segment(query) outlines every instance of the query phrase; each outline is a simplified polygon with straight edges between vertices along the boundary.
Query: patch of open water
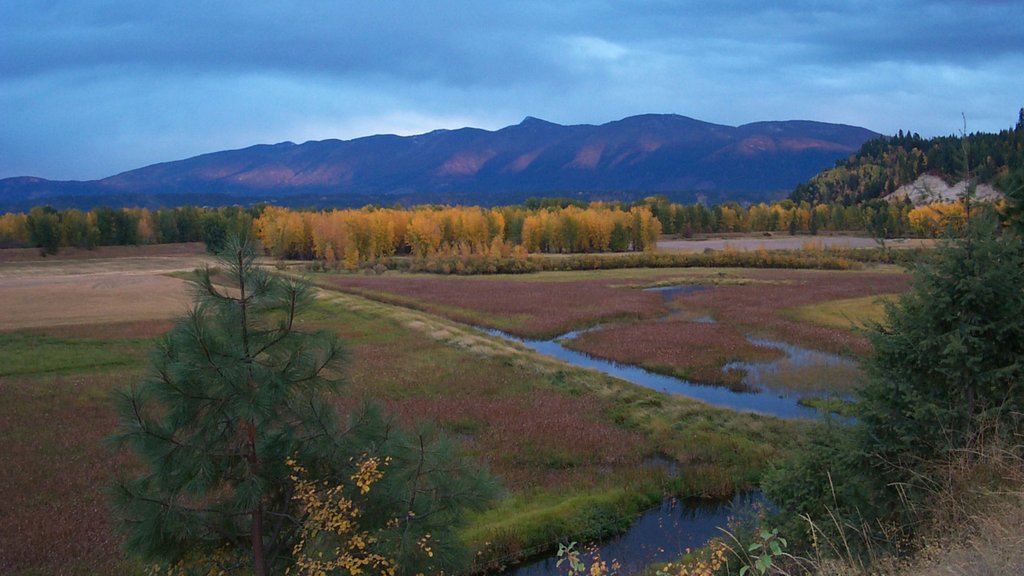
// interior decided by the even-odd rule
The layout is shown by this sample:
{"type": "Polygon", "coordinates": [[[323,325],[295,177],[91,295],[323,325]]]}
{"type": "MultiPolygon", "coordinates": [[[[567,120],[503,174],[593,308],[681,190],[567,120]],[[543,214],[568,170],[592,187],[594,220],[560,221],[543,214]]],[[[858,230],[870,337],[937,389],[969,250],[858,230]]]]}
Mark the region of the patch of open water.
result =
{"type": "Polygon", "coordinates": [[[858,384],[862,375],[855,360],[838,355],[797,346],[780,341],[758,337],[748,336],[748,341],[757,346],[781,350],[786,356],[777,360],[762,362],[731,362],[722,367],[724,371],[741,369],[746,372],[743,384],[774,392],[797,400],[801,397],[831,397],[850,400],[850,390],[858,384]],[[812,381],[796,382],[786,381],[799,379],[802,375],[809,376],[812,381]]]}
{"type": "MultiPolygon", "coordinates": [[[[686,552],[704,546],[710,539],[724,535],[720,529],[727,527],[730,516],[752,513],[753,504],[767,505],[761,492],[749,492],[735,495],[732,499],[718,501],[666,499],[661,504],[638,517],[627,532],[597,544],[596,553],[611,566],[613,559],[621,565],[620,574],[634,574],[653,564],[674,561],[686,552]]],[[[558,557],[550,557],[525,563],[508,571],[511,576],[553,576],[567,573],[565,566],[557,567],[558,557]]],[[[583,558],[589,567],[593,554],[583,554],[583,558]]]]}
{"type": "Polygon", "coordinates": [[[647,292],[657,292],[661,294],[665,303],[671,302],[676,295],[684,294],[688,294],[701,291],[707,288],[703,285],[697,284],[680,284],[682,285],[660,286],[642,289],[647,292]]]}
{"type": "Polygon", "coordinates": [[[796,404],[796,399],[781,395],[774,391],[737,392],[721,386],[701,384],[671,376],[655,373],[639,367],[599,358],[564,347],[561,342],[575,337],[581,332],[571,332],[551,340],[539,340],[520,338],[494,329],[478,328],[486,333],[519,343],[530,349],[573,365],[594,370],[635,384],[666,393],[685,396],[713,405],[739,411],[759,413],[784,418],[812,419],[819,415],[815,409],[796,404]]]}

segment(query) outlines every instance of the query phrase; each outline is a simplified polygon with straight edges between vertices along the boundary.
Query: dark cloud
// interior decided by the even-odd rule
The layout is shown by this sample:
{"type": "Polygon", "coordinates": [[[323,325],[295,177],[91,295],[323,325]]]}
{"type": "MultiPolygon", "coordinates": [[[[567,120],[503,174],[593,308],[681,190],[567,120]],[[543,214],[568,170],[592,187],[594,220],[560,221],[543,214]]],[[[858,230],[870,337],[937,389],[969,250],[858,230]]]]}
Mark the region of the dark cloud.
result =
{"type": "Polygon", "coordinates": [[[474,1],[345,3],[332,1],[177,3],[77,0],[0,4],[0,177],[28,173],[49,177],[100,177],[149,163],[258,142],[356,136],[377,132],[411,132],[470,124],[493,129],[531,114],[564,123],[600,123],[643,112],[673,112],[731,125],[762,119],[804,118],[857,124],[884,132],[910,128],[927,135],[955,132],[963,112],[975,129],[994,130],[1013,124],[1024,90],[1020,69],[1024,62],[1024,3],[1004,1],[827,2],[802,0],[781,3],[652,1],[636,3],[589,1],[490,3],[474,1]]]}

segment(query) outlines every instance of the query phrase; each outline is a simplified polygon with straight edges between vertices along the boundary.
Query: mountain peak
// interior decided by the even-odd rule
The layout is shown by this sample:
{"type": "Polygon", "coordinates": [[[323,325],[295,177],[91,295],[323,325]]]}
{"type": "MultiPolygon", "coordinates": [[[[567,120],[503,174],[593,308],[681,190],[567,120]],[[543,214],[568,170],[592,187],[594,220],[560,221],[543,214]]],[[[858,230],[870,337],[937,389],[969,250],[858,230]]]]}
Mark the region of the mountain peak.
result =
{"type": "Polygon", "coordinates": [[[531,116],[526,116],[519,124],[519,126],[530,127],[548,127],[561,126],[555,123],[531,116]]]}
{"type": "Polygon", "coordinates": [[[8,179],[0,181],[0,212],[46,203],[59,207],[87,207],[115,203],[145,206],[176,204],[243,204],[268,201],[299,206],[348,206],[437,203],[485,204],[516,203],[528,197],[572,193],[589,198],[626,199],[664,193],[681,202],[693,201],[697,192],[735,200],[777,197],[856,150],[874,135],[866,130],[830,125],[785,123],[784,141],[770,123],[734,128],[672,114],[643,114],[599,125],[582,124],[565,126],[528,115],[518,124],[493,131],[471,128],[436,131],[414,136],[380,135],[344,140],[311,141],[300,145],[287,142],[205,154],[191,158],[157,164],[96,181],[73,183],[8,179]]]}

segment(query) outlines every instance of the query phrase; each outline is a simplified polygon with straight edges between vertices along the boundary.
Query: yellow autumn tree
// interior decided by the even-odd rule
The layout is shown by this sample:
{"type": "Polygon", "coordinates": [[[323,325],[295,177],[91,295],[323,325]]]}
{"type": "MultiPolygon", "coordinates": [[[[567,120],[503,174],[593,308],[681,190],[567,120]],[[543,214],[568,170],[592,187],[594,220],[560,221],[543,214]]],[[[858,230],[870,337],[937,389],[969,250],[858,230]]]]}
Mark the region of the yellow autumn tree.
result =
{"type": "Polygon", "coordinates": [[[29,232],[27,224],[27,215],[19,213],[6,213],[0,216],[0,244],[12,246],[29,245],[29,232]]]}

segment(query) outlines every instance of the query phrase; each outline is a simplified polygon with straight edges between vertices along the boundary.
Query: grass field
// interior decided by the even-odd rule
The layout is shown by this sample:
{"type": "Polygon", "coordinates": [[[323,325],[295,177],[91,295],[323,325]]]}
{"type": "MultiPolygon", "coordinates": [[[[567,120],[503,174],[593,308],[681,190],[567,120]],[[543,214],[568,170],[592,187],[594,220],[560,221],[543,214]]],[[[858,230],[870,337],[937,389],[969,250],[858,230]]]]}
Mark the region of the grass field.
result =
{"type": "Polygon", "coordinates": [[[459,321],[495,328],[524,337],[547,338],[575,329],[604,324],[601,330],[589,332],[569,342],[568,346],[593,355],[707,383],[737,386],[742,372],[723,372],[722,367],[731,361],[757,362],[779,357],[780,352],[749,343],[747,335],[767,337],[828,352],[850,355],[863,354],[869,346],[864,335],[852,329],[851,322],[869,321],[878,311],[871,304],[877,296],[900,292],[908,286],[910,276],[890,270],[870,271],[771,270],[753,269],[634,269],[564,273],[556,272],[517,276],[461,277],[390,274],[382,276],[318,275],[320,285],[403,306],[425,310],[459,321]],[[638,288],[696,283],[706,288],[665,301],[660,294],[638,288]]]}
{"type": "MultiPolygon", "coordinates": [[[[492,509],[477,516],[463,534],[469,543],[497,560],[522,550],[617,527],[668,489],[691,495],[723,495],[755,484],[764,468],[798,440],[803,424],[712,408],[684,398],[667,396],[541,357],[521,347],[474,331],[452,319],[516,329],[524,335],[550,334],[601,320],[644,326],[674,307],[729,318],[728,305],[695,296],[734,289],[737,302],[752,302],[740,290],[780,290],[802,279],[809,291],[849,281],[860,288],[831,288],[821,301],[859,295],[877,280],[892,292],[902,284],[899,275],[795,277],[770,271],[633,270],[487,278],[317,276],[317,281],[360,294],[325,290],[304,324],[338,331],[350,346],[349,383],[337,402],[340,411],[376,399],[403,424],[430,419],[457,439],[465,450],[501,478],[509,494],[492,509]],[[698,279],[715,288],[665,304],[660,295],[636,287],[698,279]],[[680,473],[670,479],[658,462],[677,461],[680,473]]],[[[186,287],[176,273],[206,261],[199,253],[63,261],[54,259],[0,263],[0,295],[6,304],[0,326],[0,451],[7,458],[0,475],[0,573],[20,575],[136,573],[124,559],[101,491],[130,462],[106,449],[103,440],[117,425],[107,395],[140,379],[146,367],[145,353],[189,301],[186,287]]],[[[777,293],[789,306],[820,301],[777,293]]],[[[774,323],[834,330],[782,317],[774,323]]]]}
{"type": "MultiPolygon", "coordinates": [[[[538,274],[518,276],[458,277],[405,274],[389,274],[378,277],[370,276],[332,275],[318,276],[317,281],[326,288],[337,289],[397,305],[425,310],[462,322],[496,328],[520,336],[536,338],[547,338],[601,321],[623,318],[654,317],[664,312],[660,295],[634,290],[622,290],[620,284],[635,281],[635,276],[624,275],[617,270],[611,275],[590,272],[538,274]]],[[[667,276],[663,274],[650,276],[652,282],[667,276]]]]}
{"type": "MultiPolygon", "coordinates": [[[[350,347],[349,383],[337,404],[343,410],[374,399],[401,421],[432,420],[462,443],[463,449],[501,476],[510,496],[474,519],[464,538],[496,559],[507,559],[509,553],[620,527],[667,489],[687,494],[721,495],[756,484],[763,468],[799,434],[802,424],[709,408],[682,398],[671,398],[584,370],[571,368],[435,315],[339,292],[325,291],[303,323],[338,331],[350,347]],[[669,479],[664,466],[650,465],[668,459],[678,461],[682,474],[669,479]],[[595,509],[607,523],[594,523],[595,509]]],[[[129,463],[103,446],[117,424],[109,399],[111,392],[138,380],[146,368],[145,354],[188,303],[180,272],[206,261],[205,256],[177,254],[110,258],[10,261],[0,264],[0,292],[6,304],[0,334],[0,449],[6,458],[0,478],[0,573],[19,575],[140,573],[123,559],[102,491],[129,463]]],[[[642,317],[663,313],[659,296],[643,292],[606,312],[596,295],[565,318],[571,319],[642,317]]],[[[586,274],[579,279],[597,294],[612,295],[637,278],[635,273],[605,287],[586,274]]],[[[573,284],[572,275],[562,275],[561,282],[573,284]]]]}
{"type": "Polygon", "coordinates": [[[127,463],[105,447],[103,439],[114,430],[115,420],[108,394],[139,379],[155,337],[170,328],[170,319],[185,310],[189,301],[185,283],[164,273],[192,269],[206,261],[194,245],[103,252],[99,254],[64,254],[43,258],[33,251],[0,252],[0,343],[0,451],[5,458],[0,480],[0,574],[68,574],[101,575],[137,572],[124,562],[103,495],[105,487],[127,463]]]}
{"type": "Polygon", "coordinates": [[[868,296],[826,301],[818,303],[803,305],[784,309],[780,311],[783,316],[799,322],[805,322],[838,329],[856,329],[863,328],[869,325],[884,322],[885,302],[894,300],[896,296],[888,293],[875,296],[868,296]]]}

